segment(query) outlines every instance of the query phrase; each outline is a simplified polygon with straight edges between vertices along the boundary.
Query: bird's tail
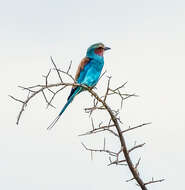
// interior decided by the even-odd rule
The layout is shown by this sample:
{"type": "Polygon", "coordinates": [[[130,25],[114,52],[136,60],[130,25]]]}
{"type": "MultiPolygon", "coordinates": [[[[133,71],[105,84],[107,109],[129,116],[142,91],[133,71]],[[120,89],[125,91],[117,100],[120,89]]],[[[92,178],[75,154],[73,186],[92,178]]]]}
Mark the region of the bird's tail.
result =
{"type": "Polygon", "coordinates": [[[49,126],[47,129],[49,130],[53,128],[53,127],[59,119],[68,106],[72,101],[76,95],[82,91],[82,87],[77,87],[73,93],[69,98],[63,108],[59,114],[55,119],[49,126]]]}

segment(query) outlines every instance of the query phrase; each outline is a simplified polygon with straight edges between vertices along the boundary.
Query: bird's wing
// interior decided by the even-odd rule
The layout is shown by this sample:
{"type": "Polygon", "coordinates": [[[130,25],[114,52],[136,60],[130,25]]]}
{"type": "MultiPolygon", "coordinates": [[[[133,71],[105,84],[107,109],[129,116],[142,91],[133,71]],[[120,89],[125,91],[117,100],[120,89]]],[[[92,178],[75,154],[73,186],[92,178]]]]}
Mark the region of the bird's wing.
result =
{"type": "MultiPolygon", "coordinates": [[[[88,69],[88,68],[87,64],[90,63],[90,59],[86,57],[82,59],[79,65],[75,76],[75,81],[76,79],[77,83],[81,84],[81,83],[83,80],[85,76],[88,69]]],[[[70,93],[68,97],[68,101],[69,99],[74,93],[78,87],[72,86],[71,92],[70,93]]]]}
{"type": "Polygon", "coordinates": [[[86,57],[82,59],[79,65],[75,76],[75,80],[79,82],[78,80],[82,70],[84,70],[85,65],[91,60],[87,57],[86,57]]]}

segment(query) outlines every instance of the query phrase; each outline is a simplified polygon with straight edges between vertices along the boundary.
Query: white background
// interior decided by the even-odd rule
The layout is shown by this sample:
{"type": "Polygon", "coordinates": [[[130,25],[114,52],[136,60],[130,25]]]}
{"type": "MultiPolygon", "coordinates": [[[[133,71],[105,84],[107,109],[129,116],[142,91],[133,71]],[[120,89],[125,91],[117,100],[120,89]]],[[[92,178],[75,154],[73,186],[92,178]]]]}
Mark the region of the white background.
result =
{"type": "MultiPolygon", "coordinates": [[[[102,146],[104,136],[81,138],[77,136],[90,128],[90,120],[83,110],[92,99],[86,92],[79,95],[64,114],[52,131],[46,131],[48,125],[58,113],[64,104],[70,89],[64,90],[53,103],[58,106],[56,110],[52,109],[46,110],[44,102],[40,96],[34,99],[23,114],[19,127],[16,126],[16,117],[20,108],[20,104],[10,99],[8,94],[24,98],[24,92],[16,87],[19,85],[28,86],[40,83],[43,79],[41,74],[46,74],[51,66],[49,56],[53,56],[59,68],[66,69],[70,61],[73,61],[72,72],[73,76],[80,61],[85,55],[87,47],[93,43],[102,42],[113,49],[105,54],[105,68],[113,78],[111,85],[115,86],[129,80],[126,90],[133,93],[137,93],[141,97],[129,99],[125,103],[121,115],[125,128],[129,125],[133,126],[145,122],[152,122],[151,125],[130,133],[126,138],[130,148],[136,139],[138,143],[147,142],[145,146],[132,155],[134,162],[141,156],[142,160],[139,168],[142,178],[146,181],[152,177],[156,179],[163,178],[167,179],[162,183],[151,185],[149,190],[184,188],[184,164],[185,154],[184,150],[185,122],[184,114],[185,106],[185,77],[184,73],[185,67],[185,5],[184,1],[160,0],[104,1],[95,1],[35,0],[30,1],[16,0],[8,0],[0,2],[0,68],[1,90],[0,99],[1,103],[0,132],[0,187],[4,190],[34,190],[85,189],[98,190],[103,189],[110,190],[114,188],[118,190],[125,189],[131,190],[137,188],[134,183],[124,182],[131,177],[129,170],[125,167],[107,167],[108,161],[108,155],[96,153],[92,162],[90,158],[90,153],[83,149],[81,142],[97,148],[102,146]]],[[[119,145],[109,137],[109,144],[115,148],[119,145]]],[[[98,86],[98,91],[102,92],[104,81],[103,79],[98,86]]]]}

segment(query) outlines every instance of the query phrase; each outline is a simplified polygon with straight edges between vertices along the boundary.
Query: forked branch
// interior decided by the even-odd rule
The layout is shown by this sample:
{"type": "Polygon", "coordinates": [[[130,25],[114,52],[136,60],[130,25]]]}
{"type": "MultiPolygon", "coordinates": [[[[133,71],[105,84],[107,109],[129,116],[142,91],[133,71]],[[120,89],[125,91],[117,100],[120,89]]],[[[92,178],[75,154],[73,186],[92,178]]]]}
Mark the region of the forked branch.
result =
{"type": "MultiPolygon", "coordinates": [[[[81,86],[91,94],[93,98],[93,106],[84,110],[91,115],[91,114],[97,110],[102,111],[106,111],[109,115],[109,122],[104,125],[102,121],[97,128],[95,125],[93,119],[91,119],[92,130],[91,130],[80,135],[80,136],[89,135],[94,135],[98,133],[106,132],[110,133],[119,140],[120,146],[118,151],[113,151],[108,149],[106,143],[106,139],[104,138],[103,148],[98,149],[88,148],[83,142],[82,145],[86,150],[91,152],[91,159],[94,152],[103,152],[108,154],[110,163],[107,165],[121,165],[128,166],[132,175],[132,177],[129,181],[135,180],[142,190],[147,190],[146,186],[153,183],[161,182],[165,179],[157,180],[152,180],[148,182],[143,182],[139,174],[138,169],[141,159],[139,159],[135,165],[132,161],[130,156],[131,152],[139,148],[143,147],[145,143],[139,144],[135,144],[132,148],[128,149],[126,143],[124,136],[126,132],[140,128],[151,123],[145,123],[138,125],[134,127],[129,127],[123,130],[121,127],[122,123],[120,117],[120,113],[119,109],[115,110],[110,108],[107,102],[109,96],[118,96],[122,108],[124,101],[129,98],[138,95],[125,93],[123,91],[127,82],[122,84],[115,88],[111,88],[111,77],[108,77],[108,80],[104,96],[99,96],[93,89],[83,85],[77,84],[75,80],[70,72],[71,66],[71,62],[66,72],[58,68],[57,67],[54,61],[51,56],[51,61],[54,67],[53,69],[50,69],[48,73],[44,77],[44,84],[34,85],[30,87],[24,87],[20,86],[20,88],[27,92],[26,100],[22,100],[13,96],[9,96],[15,101],[21,103],[21,107],[17,119],[16,124],[19,124],[21,118],[24,111],[26,107],[34,97],[39,94],[42,94],[43,99],[47,106],[55,108],[53,101],[57,95],[67,87],[70,86],[81,86]],[[51,84],[48,79],[53,75],[51,74],[55,74],[60,82],[58,82],[51,84]],[[71,82],[64,82],[63,75],[67,76],[71,82]],[[49,92],[50,97],[46,96],[49,92]]],[[[104,72],[100,79],[106,73],[104,72]]]]}

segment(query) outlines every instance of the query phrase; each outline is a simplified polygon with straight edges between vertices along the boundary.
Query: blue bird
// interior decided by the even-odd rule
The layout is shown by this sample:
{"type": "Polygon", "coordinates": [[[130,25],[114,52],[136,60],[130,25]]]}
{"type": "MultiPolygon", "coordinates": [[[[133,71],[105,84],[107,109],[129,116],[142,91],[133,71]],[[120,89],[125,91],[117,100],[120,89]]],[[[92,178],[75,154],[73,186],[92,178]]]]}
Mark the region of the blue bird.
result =
{"type": "MultiPolygon", "coordinates": [[[[103,43],[98,43],[91,45],[87,50],[86,57],[82,59],[82,60],[79,65],[75,76],[75,79],[78,84],[84,85],[88,87],[92,87],[93,88],[97,83],[101,74],[102,69],[104,65],[104,56],[103,58],[104,51],[109,50],[110,48],[105,46],[103,43]]],[[[56,123],[68,106],[71,103],[75,96],[84,90],[86,90],[82,87],[76,86],[78,87],[72,87],[71,91],[69,95],[66,103],[63,108],[59,114],[55,119],[50,125],[47,129],[51,129],[56,123]]]]}

